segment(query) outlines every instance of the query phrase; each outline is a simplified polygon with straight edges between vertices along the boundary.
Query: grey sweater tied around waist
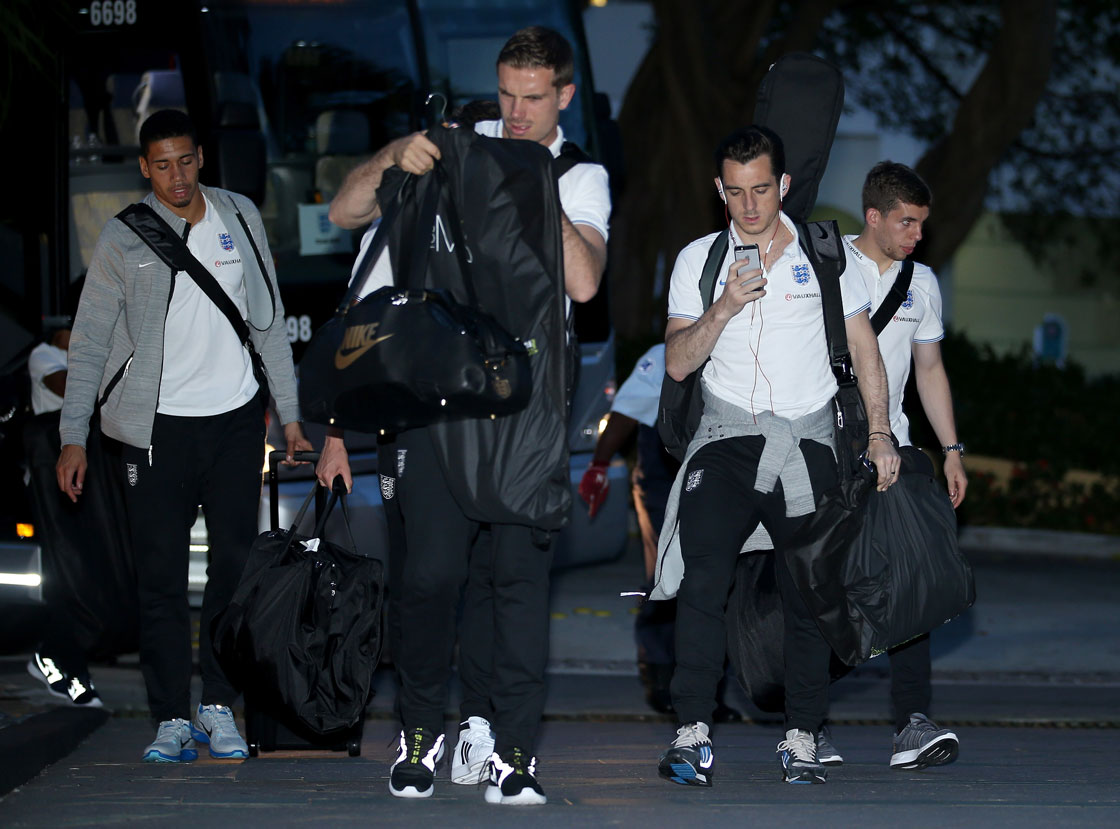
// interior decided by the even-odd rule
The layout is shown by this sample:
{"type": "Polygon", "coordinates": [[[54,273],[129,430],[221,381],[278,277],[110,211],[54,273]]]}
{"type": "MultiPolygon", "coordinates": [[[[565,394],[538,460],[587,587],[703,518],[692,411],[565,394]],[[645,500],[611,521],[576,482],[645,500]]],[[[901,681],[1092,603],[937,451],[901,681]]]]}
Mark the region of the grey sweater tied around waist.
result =
{"type": "MultiPolygon", "coordinates": [[[[813,513],[815,503],[811,482],[799,444],[800,439],[810,439],[830,447],[835,455],[832,408],[830,404],[799,418],[791,420],[766,412],[755,415],[710,393],[701,378],[704,398],[704,413],[672,486],[659,539],[655,579],[650,599],[663,600],[675,597],[685,572],[680,543],[678,512],[681,490],[689,462],[699,449],[713,442],[730,438],[761,434],[766,440],[759,462],[754,489],[762,493],[771,493],[779,479],[782,483],[788,518],[813,513]]],[[[761,523],[744,544],[740,552],[773,549],[773,543],[761,523]]]]}

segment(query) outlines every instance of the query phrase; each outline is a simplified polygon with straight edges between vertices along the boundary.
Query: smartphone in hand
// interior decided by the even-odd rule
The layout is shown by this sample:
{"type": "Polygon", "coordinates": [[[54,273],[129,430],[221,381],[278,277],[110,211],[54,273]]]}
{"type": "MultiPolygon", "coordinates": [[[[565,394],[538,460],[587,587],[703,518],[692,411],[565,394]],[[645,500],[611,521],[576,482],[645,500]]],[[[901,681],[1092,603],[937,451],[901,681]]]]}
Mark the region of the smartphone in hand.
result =
{"type": "MultiPolygon", "coordinates": [[[[740,263],[737,272],[742,274],[754,270],[758,270],[762,268],[759,249],[758,245],[737,245],[734,249],[734,257],[736,262],[740,263]]],[[[761,274],[750,280],[750,282],[755,282],[762,278],[761,274]]]]}

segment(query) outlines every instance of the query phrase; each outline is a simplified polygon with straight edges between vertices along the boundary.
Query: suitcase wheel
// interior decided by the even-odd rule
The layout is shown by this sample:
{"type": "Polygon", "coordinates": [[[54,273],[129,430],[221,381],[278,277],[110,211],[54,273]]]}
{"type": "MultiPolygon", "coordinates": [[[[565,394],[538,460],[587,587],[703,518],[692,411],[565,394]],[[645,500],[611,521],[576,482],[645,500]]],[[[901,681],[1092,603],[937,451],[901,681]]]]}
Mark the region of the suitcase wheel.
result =
{"type": "Polygon", "coordinates": [[[349,757],[358,757],[361,753],[361,743],[359,739],[354,738],[347,741],[347,749],[349,757]]]}
{"type": "Polygon", "coordinates": [[[260,744],[256,742],[248,742],[248,748],[249,756],[254,758],[259,756],[260,750],[260,744]]]}

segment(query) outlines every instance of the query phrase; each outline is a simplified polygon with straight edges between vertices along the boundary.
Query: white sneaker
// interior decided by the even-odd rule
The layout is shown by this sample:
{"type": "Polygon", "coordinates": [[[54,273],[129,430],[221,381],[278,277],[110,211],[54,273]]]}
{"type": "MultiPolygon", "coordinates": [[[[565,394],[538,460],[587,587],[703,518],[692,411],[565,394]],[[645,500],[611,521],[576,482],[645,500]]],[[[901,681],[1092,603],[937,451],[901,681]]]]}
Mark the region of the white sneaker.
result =
{"type": "Polygon", "coordinates": [[[451,770],[451,779],[454,784],[478,784],[482,779],[488,762],[493,754],[495,743],[495,736],[488,721],[481,717],[473,716],[461,723],[459,737],[452,759],[451,770]]]}
{"type": "Polygon", "coordinates": [[[195,722],[191,724],[191,731],[196,742],[209,745],[210,756],[217,759],[244,759],[248,757],[248,746],[239,732],[230,707],[221,705],[198,705],[195,722]]]}

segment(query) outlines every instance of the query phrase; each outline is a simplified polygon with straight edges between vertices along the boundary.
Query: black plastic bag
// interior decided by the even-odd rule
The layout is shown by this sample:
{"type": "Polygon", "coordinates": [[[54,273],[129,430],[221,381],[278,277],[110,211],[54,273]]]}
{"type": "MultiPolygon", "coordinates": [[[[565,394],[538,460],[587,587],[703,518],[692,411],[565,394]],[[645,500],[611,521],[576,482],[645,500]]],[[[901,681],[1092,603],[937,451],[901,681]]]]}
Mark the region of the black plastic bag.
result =
{"type": "MultiPolygon", "coordinates": [[[[333,493],[310,538],[296,533],[319,484],[315,485],[289,530],[273,530],[259,536],[254,543],[240,583],[227,609],[215,620],[213,632],[214,649],[228,674],[241,686],[247,701],[264,710],[280,706],[315,733],[324,734],[352,727],[365,713],[381,648],[382,563],[322,539],[323,528],[338,495],[333,493]]],[[[343,499],[343,511],[349,533],[349,521],[343,499]]]]}
{"type": "Polygon", "coordinates": [[[848,604],[848,620],[853,636],[845,639],[858,649],[841,657],[852,666],[927,632],[967,610],[975,602],[975,584],[971,567],[958,548],[955,512],[943,487],[930,471],[909,470],[907,461],[920,451],[903,446],[904,469],[897,482],[884,492],[872,491],[868,496],[862,528],[848,550],[841,575],[848,604]]]}
{"type": "Polygon", "coordinates": [[[947,496],[933,476],[932,467],[919,449],[902,447],[903,465],[898,481],[884,492],[875,491],[875,472],[866,469],[823,496],[814,515],[800,529],[784,552],[796,585],[834,651],[843,662],[853,666],[929,631],[967,609],[976,600],[972,570],[958,549],[955,513],[947,496]]]}

